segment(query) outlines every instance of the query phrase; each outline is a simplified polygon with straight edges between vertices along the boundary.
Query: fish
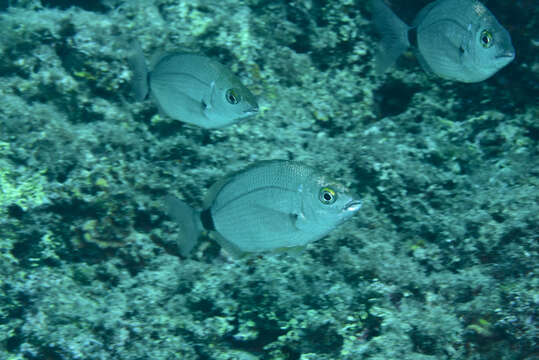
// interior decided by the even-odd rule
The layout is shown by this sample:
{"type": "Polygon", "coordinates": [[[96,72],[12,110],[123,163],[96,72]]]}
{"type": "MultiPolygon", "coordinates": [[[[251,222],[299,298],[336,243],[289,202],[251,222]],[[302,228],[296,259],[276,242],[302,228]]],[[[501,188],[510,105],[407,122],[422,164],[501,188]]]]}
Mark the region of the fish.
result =
{"type": "Polygon", "coordinates": [[[212,186],[201,209],[195,209],[173,195],[168,195],[165,200],[167,215],[179,224],[180,232],[178,243],[181,256],[187,256],[196,245],[200,235],[206,232],[213,238],[228,252],[234,256],[240,257],[251,253],[274,252],[300,249],[307,244],[320,239],[354,215],[362,206],[361,200],[344,186],[317,170],[300,162],[284,160],[269,160],[257,162],[240,171],[226,177],[212,186]]]}
{"type": "Polygon", "coordinates": [[[145,59],[140,45],[136,41],[131,43],[131,49],[128,59],[133,75],[131,82],[136,101],[142,101],[151,96],[158,106],[160,112],[174,119],[208,129],[221,128],[257,114],[259,108],[255,97],[228,68],[214,60],[202,55],[186,53],[167,53],[157,58],[150,71],[147,67],[145,59]]]}
{"type": "Polygon", "coordinates": [[[407,48],[412,47],[423,69],[427,72],[449,80],[467,83],[473,83],[485,80],[510,63],[516,57],[509,33],[483,4],[476,0],[438,0],[428,4],[419,12],[411,26],[406,25],[382,0],[372,0],[373,20],[374,25],[381,38],[375,57],[376,61],[376,73],[381,74],[387,71],[407,48]]]}

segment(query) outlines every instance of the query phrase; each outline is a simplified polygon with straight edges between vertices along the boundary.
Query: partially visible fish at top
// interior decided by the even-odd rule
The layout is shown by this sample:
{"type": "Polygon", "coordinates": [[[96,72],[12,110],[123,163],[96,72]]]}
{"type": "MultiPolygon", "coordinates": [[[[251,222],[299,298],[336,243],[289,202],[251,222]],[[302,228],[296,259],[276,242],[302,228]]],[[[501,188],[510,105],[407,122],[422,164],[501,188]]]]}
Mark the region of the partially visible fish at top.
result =
{"type": "Polygon", "coordinates": [[[145,59],[140,46],[137,42],[132,42],[129,61],[133,74],[132,84],[136,99],[141,102],[151,94],[162,113],[176,120],[210,129],[227,126],[258,113],[258,105],[254,96],[231,71],[221,64],[205,56],[185,53],[171,53],[160,56],[149,71],[146,65],[145,59]]]}
{"type": "Polygon", "coordinates": [[[382,0],[372,0],[374,25],[381,37],[376,56],[376,70],[380,74],[388,70],[405,50],[411,46],[424,70],[446,79],[467,83],[480,82],[490,77],[513,60],[515,53],[509,33],[483,4],[476,0],[437,0],[424,7],[419,13],[411,26],[405,25],[382,0]]]}

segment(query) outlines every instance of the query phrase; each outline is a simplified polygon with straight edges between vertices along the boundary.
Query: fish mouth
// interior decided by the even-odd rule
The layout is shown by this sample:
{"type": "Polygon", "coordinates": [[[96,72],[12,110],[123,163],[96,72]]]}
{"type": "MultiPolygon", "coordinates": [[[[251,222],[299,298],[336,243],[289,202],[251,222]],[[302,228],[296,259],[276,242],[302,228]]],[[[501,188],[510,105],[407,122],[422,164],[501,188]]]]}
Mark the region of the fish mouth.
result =
{"type": "Polygon", "coordinates": [[[513,51],[509,51],[496,56],[497,59],[513,59],[515,56],[515,52],[513,51]]]}
{"type": "Polygon", "coordinates": [[[362,204],[363,203],[359,200],[351,200],[344,206],[344,210],[353,212],[357,211],[361,208],[362,204]]]}
{"type": "Polygon", "coordinates": [[[259,110],[258,107],[254,107],[244,111],[243,114],[245,117],[252,116],[257,114],[259,110]]]}

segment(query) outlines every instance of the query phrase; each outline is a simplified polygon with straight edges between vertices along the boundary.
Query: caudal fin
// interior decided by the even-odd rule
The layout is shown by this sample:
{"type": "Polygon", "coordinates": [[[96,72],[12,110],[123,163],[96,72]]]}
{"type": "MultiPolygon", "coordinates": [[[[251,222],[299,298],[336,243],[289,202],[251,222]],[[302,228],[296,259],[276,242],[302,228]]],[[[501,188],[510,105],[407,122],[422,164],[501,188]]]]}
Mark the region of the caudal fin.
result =
{"type": "Polygon", "coordinates": [[[132,83],[132,88],[135,95],[136,100],[140,101],[144,100],[147,96],[149,91],[148,80],[148,71],[142,49],[140,45],[137,41],[130,42],[130,53],[128,59],[130,67],[133,72],[132,83]]]}
{"type": "Polygon", "coordinates": [[[165,202],[168,215],[179,224],[181,231],[178,241],[181,256],[187,256],[195,246],[203,228],[199,218],[199,213],[184,202],[171,195],[166,197],[165,202]]]}
{"type": "Polygon", "coordinates": [[[399,56],[409,47],[408,32],[410,28],[400,19],[396,15],[382,0],[371,0],[372,7],[373,21],[376,30],[379,34],[381,38],[376,54],[376,72],[381,75],[390,68],[396,61],[399,56]]]}

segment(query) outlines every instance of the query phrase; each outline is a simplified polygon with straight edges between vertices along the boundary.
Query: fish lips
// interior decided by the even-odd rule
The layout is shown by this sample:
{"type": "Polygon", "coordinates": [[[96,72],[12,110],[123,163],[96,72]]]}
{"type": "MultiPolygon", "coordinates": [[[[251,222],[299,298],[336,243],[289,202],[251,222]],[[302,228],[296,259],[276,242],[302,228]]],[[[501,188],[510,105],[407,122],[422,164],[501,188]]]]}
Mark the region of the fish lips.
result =
{"type": "Polygon", "coordinates": [[[243,114],[244,117],[254,116],[255,115],[259,112],[259,108],[257,107],[253,107],[249,109],[244,111],[243,114]]]}
{"type": "Polygon", "coordinates": [[[246,119],[254,116],[258,114],[259,110],[259,107],[256,105],[254,105],[242,111],[241,115],[238,116],[238,119],[246,119]]]}
{"type": "Polygon", "coordinates": [[[515,51],[512,49],[496,55],[495,59],[499,61],[508,63],[512,61],[515,57],[515,51]]]}
{"type": "Polygon", "coordinates": [[[359,200],[351,200],[344,206],[343,210],[349,212],[354,212],[358,211],[361,207],[362,206],[362,202],[359,200]]]}

